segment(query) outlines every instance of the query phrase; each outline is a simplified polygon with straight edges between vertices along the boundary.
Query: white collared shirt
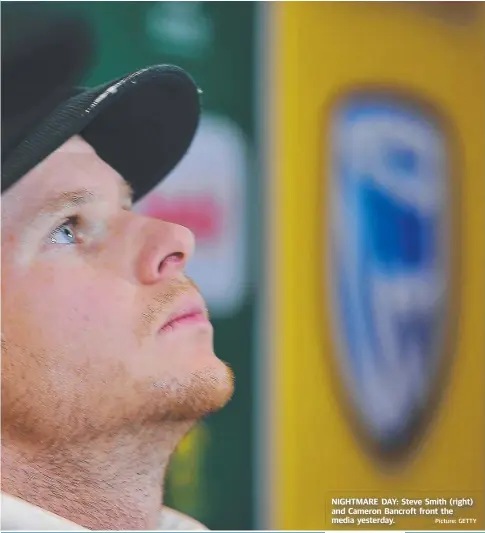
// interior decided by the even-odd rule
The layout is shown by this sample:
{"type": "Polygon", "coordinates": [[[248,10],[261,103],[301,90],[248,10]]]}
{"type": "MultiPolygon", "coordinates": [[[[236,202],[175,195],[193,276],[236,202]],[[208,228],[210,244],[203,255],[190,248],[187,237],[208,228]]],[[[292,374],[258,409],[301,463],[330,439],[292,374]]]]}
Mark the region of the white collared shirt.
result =
{"type": "MultiPolygon", "coordinates": [[[[8,531],[90,531],[78,525],[57,515],[25,501],[2,492],[1,497],[1,531],[8,531]]],[[[178,530],[191,531],[207,531],[207,528],[195,520],[181,513],[169,508],[165,507],[161,510],[160,519],[157,530],[162,531],[174,531],[178,530]]]]}

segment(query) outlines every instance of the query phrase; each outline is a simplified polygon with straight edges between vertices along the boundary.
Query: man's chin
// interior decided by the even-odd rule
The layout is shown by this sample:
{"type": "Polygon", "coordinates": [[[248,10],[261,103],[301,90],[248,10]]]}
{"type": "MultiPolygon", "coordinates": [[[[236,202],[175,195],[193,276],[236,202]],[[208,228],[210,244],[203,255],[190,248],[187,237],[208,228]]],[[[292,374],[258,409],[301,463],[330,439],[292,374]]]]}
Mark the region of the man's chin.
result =
{"type": "Polygon", "coordinates": [[[197,420],[212,412],[217,411],[226,405],[233,395],[234,389],[234,376],[230,367],[220,360],[214,357],[212,364],[199,370],[195,370],[183,379],[173,379],[169,383],[162,381],[155,385],[160,388],[166,402],[163,411],[163,419],[172,421],[179,420],[197,420]]]}

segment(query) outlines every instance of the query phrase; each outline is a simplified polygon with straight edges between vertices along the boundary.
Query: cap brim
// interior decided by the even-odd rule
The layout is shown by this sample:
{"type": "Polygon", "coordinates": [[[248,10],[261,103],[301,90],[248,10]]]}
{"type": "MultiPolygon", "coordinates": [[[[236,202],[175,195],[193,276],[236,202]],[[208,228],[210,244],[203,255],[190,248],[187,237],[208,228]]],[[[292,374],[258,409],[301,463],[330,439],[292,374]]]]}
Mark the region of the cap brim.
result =
{"type": "Polygon", "coordinates": [[[200,113],[200,91],[190,76],[180,68],[169,65],[157,65],[136,72],[120,79],[90,90],[75,89],[73,95],[61,104],[15,149],[2,166],[2,191],[14,183],[73,136],[79,134],[96,150],[97,154],[127,180],[134,189],[135,201],[145,195],[175,167],[189,148],[197,129],[200,113]]]}

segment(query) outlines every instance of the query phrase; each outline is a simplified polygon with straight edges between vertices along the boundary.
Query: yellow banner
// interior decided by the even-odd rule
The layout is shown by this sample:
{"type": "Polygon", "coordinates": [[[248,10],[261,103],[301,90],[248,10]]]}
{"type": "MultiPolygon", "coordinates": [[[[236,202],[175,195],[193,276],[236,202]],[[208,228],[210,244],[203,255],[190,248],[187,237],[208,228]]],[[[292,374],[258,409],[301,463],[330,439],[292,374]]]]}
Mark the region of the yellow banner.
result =
{"type": "Polygon", "coordinates": [[[270,378],[270,421],[264,468],[270,479],[266,492],[270,514],[266,527],[273,529],[484,529],[485,343],[483,323],[485,315],[485,153],[485,17],[483,4],[406,3],[280,2],[269,7],[267,32],[271,49],[266,67],[270,71],[266,110],[270,128],[270,264],[268,273],[270,378]]]}

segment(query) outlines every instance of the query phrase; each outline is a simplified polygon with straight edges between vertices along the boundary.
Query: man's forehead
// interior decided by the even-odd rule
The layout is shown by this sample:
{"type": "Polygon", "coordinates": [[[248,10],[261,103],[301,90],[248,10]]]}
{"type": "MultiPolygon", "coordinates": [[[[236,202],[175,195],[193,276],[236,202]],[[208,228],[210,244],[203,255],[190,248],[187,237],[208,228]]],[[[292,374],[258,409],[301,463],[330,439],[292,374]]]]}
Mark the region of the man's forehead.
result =
{"type": "Polygon", "coordinates": [[[115,187],[121,187],[124,195],[129,195],[131,188],[120,175],[100,158],[92,147],[80,136],[73,136],[2,195],[2,213],[9,216],[26,215],[28,211],[36,209],[53,195],[82,188],[94,192],[106,190],[115,187]]]}
{"type": "Polygon", "coordinates": [[[87,143],[80,135],[74,135],[59,148],[53,153],[90,153],[94,154],[95,152],[92,146],[87,143]]]}

